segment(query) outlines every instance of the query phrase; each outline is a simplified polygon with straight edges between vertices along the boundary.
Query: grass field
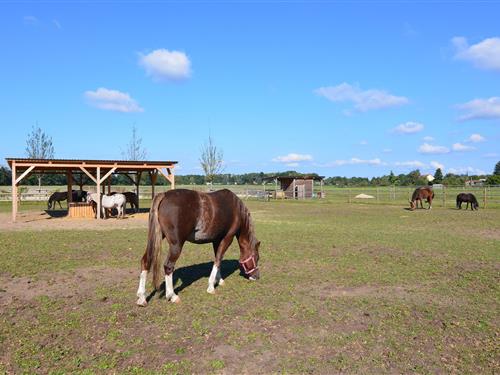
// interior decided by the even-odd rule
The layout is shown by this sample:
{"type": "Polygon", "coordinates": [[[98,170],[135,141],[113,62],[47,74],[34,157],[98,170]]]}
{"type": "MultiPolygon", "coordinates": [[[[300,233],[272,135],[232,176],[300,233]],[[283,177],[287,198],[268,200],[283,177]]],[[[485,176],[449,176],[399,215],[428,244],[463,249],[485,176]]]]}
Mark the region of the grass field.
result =
{"type": "MultiPolygon", "coordinates": [[[[182,303],[177,306],[155,296],[146,309],[135,306],[140,260],[146,242],[146,222],[135,228],[121,229],[118,220],[115,229],[99,228],[81,230],[0,231],[0,373],[123,373],[138,374],[161,373],[266,373],[492,373],[499,372],[499,333],[500,210],[459,211],[447,208],[409,212],[401,207],[327,202],[247,201],[255,222],[257,236],[261,241],[261,280],[252,283],[240,276],[237,265],[239,252],[235,243],[228,251],[221,271],[227,283],[210,296],[206,290],[213,254],[210,246],[187,245],[177,264],[176,287],[182,303]]],[[[11,205],[1,204],[4,221],[11,205]]]]}

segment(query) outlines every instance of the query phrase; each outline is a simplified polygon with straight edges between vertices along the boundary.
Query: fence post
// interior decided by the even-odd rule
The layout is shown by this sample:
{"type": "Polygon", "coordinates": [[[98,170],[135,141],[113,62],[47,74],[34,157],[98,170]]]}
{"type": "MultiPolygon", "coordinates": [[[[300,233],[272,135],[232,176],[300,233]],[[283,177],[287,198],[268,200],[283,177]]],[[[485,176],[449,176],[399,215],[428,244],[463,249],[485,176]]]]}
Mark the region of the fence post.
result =
{"type": "Polygon", "coordinates": [[[377,185],[376,190],[376,198],[378,204],[379,202],[379,188],[377,185]]]}
{"type": "Polygon", "coordinates": [[[442,188],[443,194],[443,206],[445,209],[446,205],[446,187],[444,184],[442,188]]]}
{"type": "Polygon", "coordinates": [[[486,188],[487,190],[486,185],[483,190],[483,208],[486,208],[487,198],[487,192],[486,188]]]}
{"type": "Polygon", "coordinates": [[[351,203],[351,196],[350,189],[348,189],[348,203],[351,203]]]}

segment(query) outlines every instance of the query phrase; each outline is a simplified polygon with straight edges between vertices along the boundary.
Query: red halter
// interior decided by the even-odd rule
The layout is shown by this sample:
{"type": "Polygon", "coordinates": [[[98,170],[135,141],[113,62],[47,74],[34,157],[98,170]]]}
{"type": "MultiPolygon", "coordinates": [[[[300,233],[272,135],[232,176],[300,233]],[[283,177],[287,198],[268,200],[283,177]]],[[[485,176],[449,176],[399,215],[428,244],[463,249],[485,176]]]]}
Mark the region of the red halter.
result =
{"type": "Polygon", "coordinates": [[[253,272],[258,269],[257,265],[256,264],[254,255],[251,255],[251,256],[244,260],[239,262],[242,267],[244,272],[246,275],[250,275],[253,272]]]}

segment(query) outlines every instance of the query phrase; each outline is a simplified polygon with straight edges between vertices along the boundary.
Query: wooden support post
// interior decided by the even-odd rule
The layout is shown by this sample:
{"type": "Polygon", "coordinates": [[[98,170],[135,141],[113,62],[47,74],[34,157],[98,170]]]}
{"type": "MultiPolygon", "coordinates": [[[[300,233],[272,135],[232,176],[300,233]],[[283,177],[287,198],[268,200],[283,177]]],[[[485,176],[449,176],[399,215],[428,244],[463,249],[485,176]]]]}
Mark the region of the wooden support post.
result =
{"type": "Polygon", "coordinates": [[[98,195],[97,210],[96,218],[99,220],[100,220],[101,207],[101,177],[100,179],[101,172],[100,167],[97,167],[96,177],[97,182],[95,183],[97,184],[96,191],[98,195]]]}
{"type": "Polygon", "coordinates": [[[483,190],[483,208],[486,208],[487,202],[487,190],[486,185],[483,190]]]}
{"type": "Polygon", "coordinates": [[[151,181],[151,199],[154,199],[155,193],[155,186],[157,179],[158,173],[155,169],[155,171],[151,171],[149,172],[151,181]]]}
{"type": "Polygon", "coordinates": [[[109,176],[107,180],[108,191],[108,195],[112,194],[111,193],[111,176],[109,176]]]}
{"type": "Polygon", "coordinates": [[[12,221],[14,222],[16,221],[17,211],[17,203],[18,205],[17,198],[17,193],[16,172],[16,163],[14,159],[11,166],[12,170],[12,221]]]}
{"type": "Polygon", "coordinates": [[[141,176],[142,172],[138,171],[136,175],[136,179],[135,183],[136,189],[137,201],[138,205],[137,210],[139,210],[139,204],[140,198],[139,200],[140,192],[140,184],[141,176]]]}
{"type": "Polygon", "coordinates": [[[443,198],[443,207],[446,207],[446,186],[444,185],[442,186],[443,198]]]}
{"type": "Polygon", "coordinates": [[[67,182],[67,204],[68,210],[69,212],[69,208],[71,201],[72,203],[72,175],[71,170],[68,169],[66,172],[67,182]]]}

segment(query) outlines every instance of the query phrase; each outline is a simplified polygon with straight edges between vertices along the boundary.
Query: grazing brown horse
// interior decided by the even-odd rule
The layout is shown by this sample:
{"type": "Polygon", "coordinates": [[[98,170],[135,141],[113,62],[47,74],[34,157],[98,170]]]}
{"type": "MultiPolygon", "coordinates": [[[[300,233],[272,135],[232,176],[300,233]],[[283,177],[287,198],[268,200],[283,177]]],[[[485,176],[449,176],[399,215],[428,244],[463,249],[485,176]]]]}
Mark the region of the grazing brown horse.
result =
{"type": "Polygon", "coordinates": [[[470,208],[469,207],[469,202],[471,205],[471,210],[478,210],[479,206],[478,202],[475,196],[471,193],[461,193],[457,195],[456,200],[457,209],[461,209],[462,203],[465,202],[467,203],[466,209],[470,208]]]}
{"type": "MultiPolygon", "coordinates": [[[[132,192],[124,192],[120,194],[123,194],[126,198],[126,203],[129,203],[133,211],[137,213],[139,210],[138,197],[136,193],[132,192]]],[[[117,193],[117,192],[111,192],[110,195],[118,194],[117,193]]]]}
{"type": "Polygon", "coordinates": [[[260,243],[255,236],[250,213],[241,200],[233,193],[226,189],[209,193],[205,193],[182,189],[176,189],[163,193],[157,194],[153,200],[149,217],[149,225],[147,246],[141,261],[141,271],[139,284],[137,305],[146,306],[145,286],[148,271],[152,270],[154,287],[158,290],[161,283],[161,244],[163,237],[167,240],[169,247],[169,253],[163,265],[165,276],[165,297],[172,302],[180,302],[179,297],[174,293],[173,284],[173,275],[175,264],[181,253],[183,246],[186,241],[198,244],[212,243],[215,255],[215,261],[208,282],[207,292],[214,294],[214,284],[223,285],[224,281],[220,274],[220,267],[222,258],[236,235],[240,249],[240,264],[243,271],[251,281],[259,278],[259,271],[258,267],[260,243]]]}
{"type": "Polygon", "coordinates": [[[423,209],[423,205],[422,201],[426,199],[429,205],[428,209],[432,209],[432,201],[434,197],[434,193],[431,187],[421,187],[416,189],[415,190],[410,201],[410,210],[414,210],[414,209],[418,208],[418,201],[420,201],[421,208],[423,209]]]}

